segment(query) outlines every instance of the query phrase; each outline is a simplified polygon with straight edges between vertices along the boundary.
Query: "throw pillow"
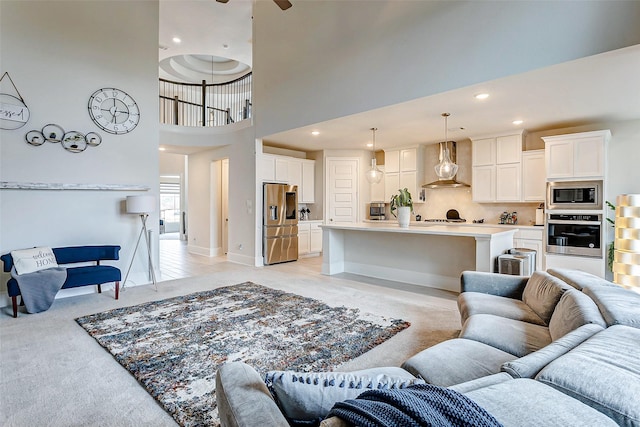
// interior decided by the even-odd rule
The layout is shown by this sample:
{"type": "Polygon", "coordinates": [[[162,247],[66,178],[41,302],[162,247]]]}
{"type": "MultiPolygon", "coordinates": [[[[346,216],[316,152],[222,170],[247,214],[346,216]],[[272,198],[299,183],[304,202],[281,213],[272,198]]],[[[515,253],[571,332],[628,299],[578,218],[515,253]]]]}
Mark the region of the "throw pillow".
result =
{"type": "Polygon", "coordinates": [[[352,372],[327,372],[305,373],[290,371],[271,371],[266,374],[265,382],[286,418],[293,425],[317,425],[329,412],[333,406],[337,402],[355,398],[365,391],[375,389],[393,389],[402,388],[415,384],[425,384],[424,380],[417,378],[400,368],[392,367],[390,368],[376,368],[352,372]]]}
{"type": "Polygon", "coordinates": [[[55,256],[51,248],[47,247],[36,247],[36,248],[21,250],[16,250],[11,252],[14,266],[18,275],[32,273],[41,270],[55,267],[59,267],[55,256]]]}

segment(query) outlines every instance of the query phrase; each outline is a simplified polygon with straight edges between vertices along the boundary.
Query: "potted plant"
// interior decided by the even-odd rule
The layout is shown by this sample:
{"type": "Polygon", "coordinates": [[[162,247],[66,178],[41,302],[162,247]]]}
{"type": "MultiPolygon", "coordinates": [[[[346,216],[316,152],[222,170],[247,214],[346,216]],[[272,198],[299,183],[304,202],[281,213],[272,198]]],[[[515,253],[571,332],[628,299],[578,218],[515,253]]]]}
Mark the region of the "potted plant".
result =
{"type": "Polygon", "coordinates": [[[409,225],[410,219],[410,214],[413,210],[412,196],[411,195],[407,188],[399,189],[399,194],[396,194],[391,197],[390,206],[391,213],[398,219],[399,226],[406,229],[409,225]],[[397,209],[398,214],[394,213],[397,209]]]}

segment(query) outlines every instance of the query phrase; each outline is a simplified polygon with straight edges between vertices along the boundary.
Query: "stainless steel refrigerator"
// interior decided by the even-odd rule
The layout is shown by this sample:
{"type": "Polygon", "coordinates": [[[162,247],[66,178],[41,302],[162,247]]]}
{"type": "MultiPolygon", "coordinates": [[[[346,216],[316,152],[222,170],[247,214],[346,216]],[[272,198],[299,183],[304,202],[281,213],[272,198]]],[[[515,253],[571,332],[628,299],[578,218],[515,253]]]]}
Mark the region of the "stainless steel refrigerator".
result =
{"type": "Polygon", "coordinates": [[[297,186],[293,185],[265,183],[263,187],[263,256],[265,265],[298,260],[298,226],[297,207],[298,203],[297,186]]]}

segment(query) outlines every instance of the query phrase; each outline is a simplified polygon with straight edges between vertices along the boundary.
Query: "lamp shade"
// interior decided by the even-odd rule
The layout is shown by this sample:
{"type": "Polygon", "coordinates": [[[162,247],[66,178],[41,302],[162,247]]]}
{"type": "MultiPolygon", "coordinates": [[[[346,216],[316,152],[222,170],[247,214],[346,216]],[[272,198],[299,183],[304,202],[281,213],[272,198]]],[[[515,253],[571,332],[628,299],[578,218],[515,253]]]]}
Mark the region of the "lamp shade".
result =
{"type": "Polygon", "coordinates": [[[156,197],[152,195],[138,195],[134,196],[127,196],[126,201],[126,209],[127,213],[132,214],[143,214],[147,213],[155,212],[156,208],[156,197]]]}
{"type": "Polygon", "coordinates": [[[618,195],[616,203],[615,238],[614,242],[615,248],[614,255],[613,268],[614,282],[624,287],[640,292],[640,194],[618,195]]]}

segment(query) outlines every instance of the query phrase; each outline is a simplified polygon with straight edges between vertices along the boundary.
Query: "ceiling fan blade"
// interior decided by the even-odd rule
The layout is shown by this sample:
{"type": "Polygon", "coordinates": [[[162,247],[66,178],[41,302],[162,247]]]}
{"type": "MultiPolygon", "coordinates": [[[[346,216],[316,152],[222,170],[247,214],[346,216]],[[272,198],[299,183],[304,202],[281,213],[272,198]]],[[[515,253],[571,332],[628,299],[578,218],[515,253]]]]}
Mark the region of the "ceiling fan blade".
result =
{"type": "Polygon", "coordinates": [[[274,1],[282,10],[286,10],[292,6],[292,3],[288,0],[274,0],[274,1]]]}
{"type": "Polygon", "coordinates": [[[226,3],[230,0],[215,0],[221,3],[226,3]]]}

